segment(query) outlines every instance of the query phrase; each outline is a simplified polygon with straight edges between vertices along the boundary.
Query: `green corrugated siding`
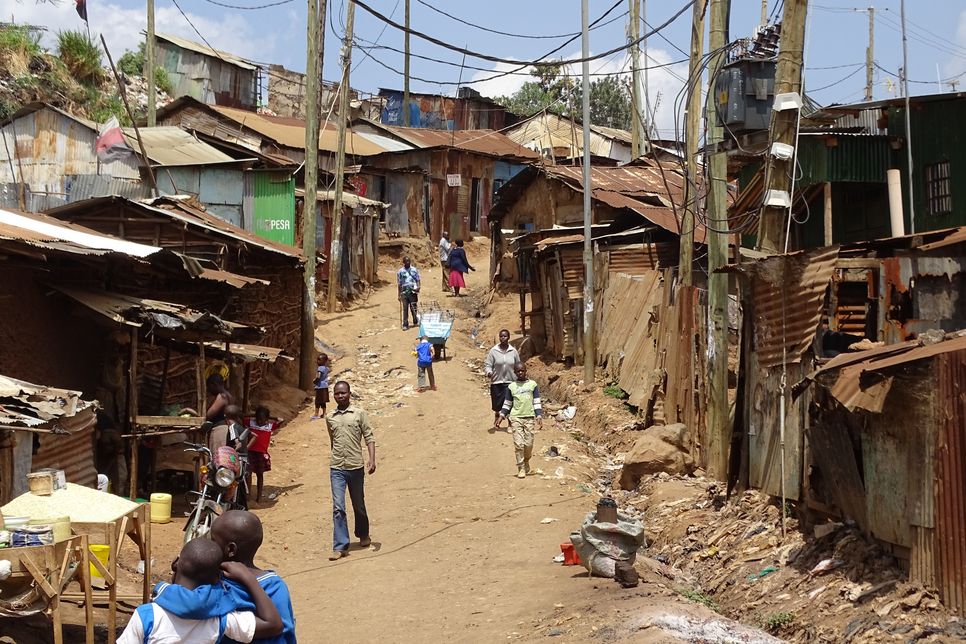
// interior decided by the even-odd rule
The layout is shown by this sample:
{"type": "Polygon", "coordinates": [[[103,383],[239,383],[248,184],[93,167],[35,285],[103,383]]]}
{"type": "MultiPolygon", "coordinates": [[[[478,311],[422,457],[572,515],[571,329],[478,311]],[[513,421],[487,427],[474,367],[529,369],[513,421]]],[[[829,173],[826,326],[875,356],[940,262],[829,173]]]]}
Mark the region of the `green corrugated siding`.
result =
{"type": "Polygon", "coordinates": [[[287,172],[254,172],[254,233],[267,240],[289,245],[295,245],[295,189],[294,178],[287,172]]]}
{"type": "Polygon", "coordinates": [[[891,166],[891,150],[887,136],[838,136],[834,138],[835,145],[829,146],[830,139],[824,137],[804,136],[799,139],[798,160],[802,175],[798,182],[801,187],[828,182],[860,182],[867,183],[886,182],[886,172],[891,166]]]}
{"type": "MultiPolygon", "coordinates": [[[[951,94],[950,100],[942,100],[913,103],[911,113],[911,123],[913,134],[913,151],[916,232],[966,225],[966,124],[966,101],[951,94]],[[942,161],[950,161],[952,200],[952,213],[939,215],[928,215],[926,210],[924,166],[942,161]]],[[[905,115],[903,106],[889,109],[889,133],[905,138],[905,115]]],[[[907,153],[904,147],[893,153],[894,165],[903,171],[903,193],[906,217],[908,227],[908,203],[906,165],[907,153]]]]}

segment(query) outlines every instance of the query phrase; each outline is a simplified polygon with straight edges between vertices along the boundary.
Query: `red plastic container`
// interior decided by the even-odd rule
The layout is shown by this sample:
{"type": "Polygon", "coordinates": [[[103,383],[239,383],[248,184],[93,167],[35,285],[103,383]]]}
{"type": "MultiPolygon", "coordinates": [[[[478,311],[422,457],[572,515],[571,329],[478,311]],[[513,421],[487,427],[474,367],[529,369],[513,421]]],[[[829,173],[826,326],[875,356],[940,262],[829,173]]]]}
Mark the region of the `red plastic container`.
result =
{"type": "Polygon", "coordinates": [[[567,566],[574,565],[580,565],[581,563],[580,558],[572,543],[568,543],[559,544],[564,557],[563,565],[567,566]]]}

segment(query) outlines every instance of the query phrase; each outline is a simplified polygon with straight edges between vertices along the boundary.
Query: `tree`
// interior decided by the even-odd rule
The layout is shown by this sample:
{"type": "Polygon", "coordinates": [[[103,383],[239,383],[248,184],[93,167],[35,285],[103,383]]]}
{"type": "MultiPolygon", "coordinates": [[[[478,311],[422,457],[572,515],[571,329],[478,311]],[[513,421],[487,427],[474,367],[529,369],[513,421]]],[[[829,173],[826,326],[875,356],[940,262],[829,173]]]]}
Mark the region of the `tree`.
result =
{"type": "MultiPolygon", "coordinates": [[[[582,93],[579,79],[562,73],[563,67],[559,64],[536,67],[531,73],[534,80],[525,82],[518,91],[509,96],[502,96],[494,99],[516,115],[527,116],[545,110],[564,117],[581,121],[582,107],[582,93]]],[[[631,94],[628,84],[615,76],[605,76],[591,82],[590,105],[591,123],[625,130],[630,128],[632,119],[631,94]]]]}

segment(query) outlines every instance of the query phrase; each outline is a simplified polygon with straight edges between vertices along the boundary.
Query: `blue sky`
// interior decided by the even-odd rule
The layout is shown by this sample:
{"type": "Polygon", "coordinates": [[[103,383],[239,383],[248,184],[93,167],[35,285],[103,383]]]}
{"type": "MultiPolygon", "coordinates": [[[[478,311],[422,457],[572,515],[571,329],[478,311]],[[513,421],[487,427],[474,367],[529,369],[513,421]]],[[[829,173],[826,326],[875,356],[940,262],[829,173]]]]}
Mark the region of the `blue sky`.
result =
{"type": "MultiPolygon", "coordinates": [[[[825,0],[810,3],[806,58],[806,91],[822,104],[861,101],[865,79],[864,64],[868,33],[868,13],[851,10],[871,4],[844,0],[825,0]]],[[[258,61],[278,63],[302,71],[305,66],[305,2],[294,0],[269,8],[247,11],[218,6],[210,0],[177,0],[190,21],[214,46],[258,61]]],[[[959,75],[961,90],[966,88],[966,4],[963,0],[908,0],[910,74],[912,94],[939,92],[938,80],[959,75]]],[[[559,35],[580,31],[580,0],[424,0],[425,2],[475,24],[502,31],[527,35],[559,35]]],[[[526,80],[526,75],[511,75],[485,82],[479,80],[509,67],[467,57],[464,64],[489,70],[460,69],[463,56],[413,37],[412,53],[448,61],[450,65],[413,58],[411,74],[433,82],[412,81],[413,91],[452,93],[460,78],[486,95],[510,93],[526,80]]],[[[567,38],[517,38],[493,34],[456,22],[430,9],[419,0],[411,0],[411,26],[448,42],[493,55],[524,60],[537,58],[563,43],[567,38]]],[[[895,76],[903,62],[899,29],[899,0],[876,0],[875,45],[875,99],[899,95],[895,76]]],[[[104,32],[115,55],[136,45],[144,25],[144,3],[133,0],[88,0],[92,33],[104,32]]],[[[0,17],[46,26],[51,34],[62,29],[83,27],[70,0],[39,2],[32,0],[0,0],[0,17]]],[[[353,53],[352,87],[375,93],[379,87],[402,87],[401,76],[389,69],[402,70],[402,54],[386,49],[371,50],[372,60],[356,48],[353,53]]],[[[649,91],[652,102],[660,92],[658,124],[664,134],[673,132],[674,104],[688,66],[683,63],[650,71],[649,91]]],[[[665,64],[683,59],[689,43],[690,9],[662,32],[668,41],[655,36],[648,42],[652,63],[665,64]]],[[[357,8],[356,35],[367,42],[402,49],[402,34],[357,8]]],[[[338,75],[339,38],[343,30],[346,0],[328,0],[336,35],[327,27],[324,77],[331,79],[338,75]]],[[[732,0],[731,39],[751,35],[759,22],[760,0],[732,0]]],[[[196,40],[200,39],[171,0],[156,0],[157,29],[196,40]]],[[[591,52],[605,51],[625,42],[626,17],[591,32],[591,52]]],[[[646,1],[648,23],[661,24],[684,4],[684,0],[646,1]]],[[[592,72],[613,73],[629,67],[622,53],[590,64],[592,72]]],[[[373,8],[402,22],[404,0],[366,0],[373,8]]],[[[592,20],[610,8],[616,0],[590,0],[592,20]]],[[[227,4],[252,7],[280,0],[215,0],[227,4]]],[[[580,40],[561,49],[558,55],[568,58],[580,56],[580,40]]],[[[609,15],[612,19],[627,11],[626,1],[609,15]]],[[[777,0],[770,0],[770,13],[777,0]]]]}

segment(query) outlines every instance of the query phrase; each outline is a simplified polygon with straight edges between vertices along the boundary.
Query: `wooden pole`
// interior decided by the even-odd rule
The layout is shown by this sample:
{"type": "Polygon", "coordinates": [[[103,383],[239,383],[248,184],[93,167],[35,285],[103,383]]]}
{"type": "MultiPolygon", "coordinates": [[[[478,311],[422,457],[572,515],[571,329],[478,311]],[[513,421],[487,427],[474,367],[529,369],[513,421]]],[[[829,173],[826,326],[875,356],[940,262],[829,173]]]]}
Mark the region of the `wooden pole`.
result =
{"type": "Polygon", "coordinates": [[[703,52],[704,15],[709,0],[696,0],[693,7],[690,54],[689,76],[685,91],[687,92],[685,130],[686,163],[685,208],[681,224],[679,264],[679,280],[682,285],[691,285],[694,244],[694,231],[699,194],[697,182],[700,174],[698,164],[698,149],[701,112],[700,70],[703,52]]]}
{"type": "Polygon", "coordinates": [[[138,431],[137,418],[137,366],[138,344],[138,332],[137,327],[132,327],[130,333],[128,388],[128,421],[129,433],[133,434],[132,443],[130,482],[130,497],[132,501],[137,498],[138,468],[138,454],[139,440],[137,436],[138,431]]]}
{"type": "MultiPolygon", "coordinates": [[[[583,255],[585,274],[583,300],[583,337],[584,383],[585,388],[593,385],[595,380],[596,346],[595,332],[594,291],[595,283],[592,238],[592,193],[590,131],[591,124],[590,115],[590,96],[589,61],[583,60],[582,65],[583,177],[583,232],[584,236],[583,255]]],[[[590,56],[589,31],[589,15],[588,0],[582,0],[581,14],[582,22],[582,57],[586,59],[590,56]]]]}
{"type": "Polygon", "coordinates": [[[727,40],[728,12],[731,0],[710,0],[709,51],[719,51],[709,61],[708,89],[706,103],[706,126],[708,147],[711,151],[708,160],[708,198],[706,211],[708,256],[708,322],[710,330],[708,393],[708,472],[711,477],[726,481],[728,473],[731,433],[728,394],[728,275],[714,272],[728,263],[727,153],[717,151],[715,147],[723,141],[723,130],[718,121],[714,87],[724,58],[723,50],[727,40]]]}
{"type": "Polygon", "coordinates": [[[410,29],[410,0],[405,0],[405,26],[406,30],[404,34],[404,79],[402,124],[405,128],[410,126],[410,35],[408,30],[410,29]]]}
{"type": "Polygon", "coordinates": [[[832,199],[832,186],[831,182],[826,182],[823,187],[823,202],[824,206],[823,211],[824,216],[823,219],[824,241],[824,246],[831,246],[833,242],[833,222],[832,199]]]}
{"type": "Polygon", "coordinates": [[[109,62],[111,70],[115,78],[124,107],[132,124],[141,154],[146,167],[152,190],[155,197],[159,195],[155,175],[151,162],[146,153],[141,135],[126,95],[125,85],[121,80],[113,61],[103,34],[100,35],[104,50],[109,62]]]}
{"type": "Polygon", "coordinates": [[[347,122],[348,122],[351,57],[355,4],[354,0],[349,0],[347,9],[346,30],[342,51],[342,74],[339,91],[338,138],[336,157],[335,190],[332,211],[332,234],[329,261],[328,296],[328,305],[327,309],[330,313],[335,312],[340,281],[342,260],[341,225],[343,202],[343,188],[345,172],[345,154],[347,122]]]}
{"type": "Polygon", "coordinates": [[[309,389],[314,376],[315,354],[316,265],[316,219],[319,152],[319,131],[320,109],[319,103],[321,70],[320,65],[319,40],[324,22],[324,10],[320,21],[318,13],[318,0],[307,0],[306,110],[304,194],[303,209],[303,252],[307,260],[304,268],[299,367],[301,389],[309,389]]]}
{"type": "Polygon", "coordinates": [[[246,362],[244,367],[243,386],[243,390],[242,407],[243,413],[247,413],[249,411],[250,389],[251,377],[252,363],[246,362]]]}
{"type": "MultiPolygon", "coordinates": [[[[807,4],[807,0],[785,0],[783,14],[780,47],[776,72],[776,94],[789,93],[801,93],[801,88],[807,4]]],[[[758,228],[758,249],[767,253],[781,253],[784,249],[786,219],[791,209],[781,205],[763,205],[758,228]]],[[[768,154],[765,163],[765,191],[784,192],[790,196],[793,177],[795,173],[794,158],[780,159],[768,154]]],[[[771,143],[777,142],[793,146],[796,144],[799,109],[786,109],[781,111],[772,111],[769,131],[772,135],[771,143]]]]}
{"type": "Polygon", "coordinates": [[[645,113],[641,80],[641,70],[640,47],[639,43],[641,22],[640,18],[641,0],[630,0],[630,5],[628,39],[632,42],[631,49],[632,73],[632,121],[631,125],[632,143],[632,158],[636,159],[644,153],[644,131],[645,113]]]}
{"type": "Polygon", "coordinates": [[[155,58],[155,23],[154,0],[147,0],[147,31],[146,35],[144,72],[147,86],[147,126],[153,128],[156,124],[156,88],[155,69],[156,65],[155,58]]]}
{"type": "Polygon", "coordinates": [[[875,11],[874,7],[870,7],[865,10],[869,15],[869,25],[868,46],[866,54],[866,83],[864,100],[868,102],[873,100],[873,92],[874,82],[873,78],[874,68],[874,23],[875,11]]]}

